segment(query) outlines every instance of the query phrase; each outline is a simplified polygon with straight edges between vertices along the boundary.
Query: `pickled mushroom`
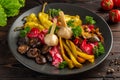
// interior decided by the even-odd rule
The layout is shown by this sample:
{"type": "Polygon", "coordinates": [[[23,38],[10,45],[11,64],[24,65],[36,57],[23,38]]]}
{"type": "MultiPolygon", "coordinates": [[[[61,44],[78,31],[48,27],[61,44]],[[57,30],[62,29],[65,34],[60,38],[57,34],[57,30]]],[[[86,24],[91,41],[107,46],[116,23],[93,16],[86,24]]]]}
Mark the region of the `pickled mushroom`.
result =
{"type": "Polygon", "coordinates": [[[29,49],[29,46],[24,44],[22,45],[20,45],[17,50],[19,50],[17,51],[21,54],[25,54],[29,49]]]}
{"type": "Polygon", "coordinates": [[[36,48],[30,48],[28,52],[27,51],[27,56],[31,58],[33,58],[37,57],[40,53],[40,51],[36,48]]]}
{"type": "Polygon", "coordinates": [[[37,64],[45,64],[47,62],[46,58],[42,55],[39,54],[36,58],[35,56],[35,60],[37,64]]]}

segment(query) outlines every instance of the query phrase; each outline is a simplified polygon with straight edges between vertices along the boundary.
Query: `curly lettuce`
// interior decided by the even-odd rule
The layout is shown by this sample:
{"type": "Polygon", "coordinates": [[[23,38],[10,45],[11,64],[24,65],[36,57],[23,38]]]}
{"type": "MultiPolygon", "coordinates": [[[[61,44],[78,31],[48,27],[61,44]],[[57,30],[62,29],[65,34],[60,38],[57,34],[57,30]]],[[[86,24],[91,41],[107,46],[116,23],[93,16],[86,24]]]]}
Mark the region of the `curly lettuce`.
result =
{"type": "Polygon", "coordinates": [[[4,16],[6,15],[8,17],[13,17],[19,14],[20,8],[24,7],[25,3],[25,0],[0,0],[0,4],[2,8],[1,10],[0,8],[0,12],[3,12],[2,14],[0,13],[0,19],[3,20],[4,20],[4,21],[0,22],[0,26],[5,26],[7,23],[7,19],[5,23],[5,19],[6,18],[1,16],[5,15],[4,16]],[[4,25],[2,25],[2,22],[4,22],[4,25]],[[3,15],[3,13],[4,13],[4,14],[3,15]],[[3,19],[3,18],[4,18],[4,19],[3,19]]]}
{"type": "Polygon", "coordinates": [[[21,5],[21,7],[24,7],[25,6],[24,2],[25,4],[25,0],[18,0],[21,5]]]}
{"type": "Polygon", "coordinates": [[[0,4],[0,26],[5,26],[7,23],[7,15],[5,14],[4,10],[0,4]]]}

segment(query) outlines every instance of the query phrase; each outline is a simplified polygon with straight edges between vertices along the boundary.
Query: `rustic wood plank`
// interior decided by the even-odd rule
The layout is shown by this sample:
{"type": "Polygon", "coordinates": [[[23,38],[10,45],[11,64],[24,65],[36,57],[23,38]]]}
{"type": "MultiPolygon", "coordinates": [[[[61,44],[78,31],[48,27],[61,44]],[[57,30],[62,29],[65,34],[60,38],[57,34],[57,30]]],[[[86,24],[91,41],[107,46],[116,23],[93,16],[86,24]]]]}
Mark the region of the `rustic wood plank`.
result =
{"type": "MultiPolygon", "coordinates": [[[[26,6],[22,9],[21,10],[19,15],[8,19],[8,25],[5,27],[0,28],[0,61],[0,80],[33,80],[66,80],[79,80],[77,79],[86,80],[120,80],[120,72],[118,71],[117,70],[118,65],[113,65],[109,66],[110,61],[115,59],[116,58],[120,56],[120,23],[114,24],[108,22],[113,33],[114,38],[113,39],[114,41],[112,50],[108,57],[99,65],[93,69],[88,71],[81,74],[73,75],[64,77],[60,76],[50,76],[38,73],[27,68],[17,61],[10,51],[8,46],[7,39],[7,35],[10,28],[17,17],[27,10],[29,10],[29,9],[39,5],[40,4],[34,1],[30,1],[28,0],[26,2],[26,6]],[[112,74],[107,74],[106,72],[109,67],[110,67],[114,68],[116,72],[115,72],[112,74]]],[[[81,3],[78,1],[77,5],[80,6],[87,8],[101,16],[107,21],[108,15],[108,13],[104,12],[101,11],[100,5],[97,5],[100,3],[100,0],[93,0],[96,2],[92,3],[94,2],[81,3]],[[97,7],[92,6],[90,5],[94,5],[97,7]],[[97,2],[98,4],[96,4],[97,2]]],[[[62,1],[58,0],[54,0],[55,2],[59,1],[60,2],[70,2],[67,0],[62,1]]],[[[53,1],[51,0],[47,1],[51,3],[53,1]]]]}
{"type": "MultiPolygon", "coordinates": [[[[104,61],[99,65],[95,68],[91,70],[81,74],[76,75],[78,76],[82,75],[82,77],[86,77],[86,73],[90,75],[87,75],[87,77],[105,77],[103,76],[108,77],[114,77],[115,74],[116,77],[120,77],[119,74],[120,76],[120,71],[117,71],[117,66],[119,65],[114,65],[114,64],[110,66],[109,65],[110,61],[116,59],[118,57],[120,57],[120,54],[118,53],[110,53],[110,54],[105,61],[104,61]],[[106,74],[107,70],[109,67],[114,68],[116,72],[114,74],[110,75],[106,74]],[[91,73],[93,74],[90,74],[91,73]]],[[[42,75],[29,69],[24,66],[20,63],[16,61],[17,60],[13,58],[13,61],[9,62],[10,60],[11,59],[7,59],[9,60],[7,63],[1,64],[0,69],[0,76],[3,77],[15,77],[13,78],[22,77],[30,77],[34,75],[34,76],[39,77],[39,75],[42,75]],[[25,74],[27,75],[24,75],[25,74]]]]}
{"type": "MultiPolygon", "coordinates": [[[[46,78],[39,78],[41,79],[37,78],[9,78],[3,79],[5,78],[0,78],[0,80],[27,80],[25,79],[32,80],[47,80],[46,78]]],[[[90,78],[86,79],[86,78],[83,80],[113,80],[113,78],[103,78],[105,79],[101,78],[90,78]]],[[[55,78],[57,79],[50,78],[49,80],[60,80],[62,79],[55,78]]],[[[120,78],[116,79],[114,80],[120,80],[120,78]]],[[[71,80],[69,79],[65,79],[66,80],[71,80]]],[[[70,79],[72,80],[74,80],[74,79],[70,79]]],[[[62,80],[63,80],[64,80],[63,78],[62,80]]],[[[79,79],[80,79],[80,78],[79,77],[79,79]]]]}
{"type": "Polygon", "coordinates": [[[111,52],[120,52],[120,42],[118,41],[119,42],[115,41],[114,40],[111,52]]]}
{"type": "MultiPolygon", "coordinates": [[[[34,80],[47,80],[46,78],[39,78],[41,79],[37,78],[39,79],[33,78],[10,78],[5,80],[27,80],[25,79],[34,80]]],[[[103,78],[105,79],[101,78],[87,78],[89,79],[84,78],[84,80],[113,80],[113,78],[103,78]]],[[[62,79],[55,78],[57,79],[50,78],[52,79],[48,79],[51,80],[60,80],[62,79]]],[[[116,79],[114,80],[120,80],[120,78],[116,79]]],[[[71,80],[69,79],[65,79],[66,80],[71,80]]],[[[70,79],[72,80],[74,80],[74,79],[70,79]]],[[[5,79],[0,79],[3,80],[5,79]]],[[[77,77],[77,79],[78,79],[78,78],[77,77]]],[[[80,79],[80,78],[79,77],[79,79],[80,79]]],[[[62,80],[65,80],[63,79],[62,80]]]]}
{"type": "MultiPolygon", "coordinates": [[[[119,39],[120,37],[120,30],[119,32],[115,31],[113,31],[112,34],[113,34],[113,38],[115,38],[119,39]]],[[[116,39],[114,39],[114,40],[115,40],[116,39]]],[[[120,40],[118,40],[118,41],[119,41],[120,40]]]]}
{"type": "Polygon", "coordinates": [[[5,36],[7,36],[7,33],[3,31],[0,31],[0,39],[1,39],[5,36]]]}
{"type": "MultiPolygon", "coordinates": [[[[3,78],[0,78],[0,80],[47,80],[47,78],[6,78],[6,79],[3,78]]],[[[113,78],[104,78],[104,79],[103,78],[88,78],[88,79],[87,78],[84,78],[84,80],[114,80],[113,78]]],[[[75,80],[75,79],[78,79],[78,78],[75,78],[75,79],[59,79],[59,78],[51,78],[49,80],[75,80]]],[[[115,79],[115,80],[120,80],[120,78],[115,79]]],[[[80,79],[80,78],[79,78],[80,79]]]]}

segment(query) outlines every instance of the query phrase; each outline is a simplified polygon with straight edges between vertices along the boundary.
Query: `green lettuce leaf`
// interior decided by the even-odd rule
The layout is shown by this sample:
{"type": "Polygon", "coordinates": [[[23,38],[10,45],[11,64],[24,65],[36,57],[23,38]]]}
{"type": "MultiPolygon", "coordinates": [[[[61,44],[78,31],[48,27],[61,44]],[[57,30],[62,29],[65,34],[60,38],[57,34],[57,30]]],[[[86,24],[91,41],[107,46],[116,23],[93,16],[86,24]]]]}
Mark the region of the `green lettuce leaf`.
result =
{"type": "Polygon", "coordinates": [[[7,23],[7,15],[5,14],[4,10],[0,4],[0,26],[5,26],[7,23]]]}
{"type": "Polygon", "coordinates": [[[17,9],[9,9],[11,10],[7,10],[6,15],[7,13],[7,17],[11,17],[15,16],[19,14],[19,10],[17,9]]]}
{"type": "Polygon", "coordinates": [[[22,6],[23,8],[25,4],[25,0],[0,0],[0,26],[5,26],[7,23],[7,17],[13,17],[19,14],[20,9],[22,6]]]}
{"type": "Polygon", "coordinates": [[[4,9],[4,10],[8,17],[11,17],[16,15],[16,13],[17,15],[19,11],[18,10],[20,9],[21,5],[18,0],[4,0],[4,2],[3,0],[1,4],[4,9]],[[12,14],[13,14],[13,15],[12,16],[12,14]]]}
{"type": "Polygon", "coordinates": [[[8,10],[11,9],[20,9],[21,5],[18,0],[2,0],[1,4],[3,8],[8,10]]]}
{"type": "Polygon", "coordinates": [[[25,0],[18,0],[21,5],[21,7],[24,7],[25,5],[25,0]]]}

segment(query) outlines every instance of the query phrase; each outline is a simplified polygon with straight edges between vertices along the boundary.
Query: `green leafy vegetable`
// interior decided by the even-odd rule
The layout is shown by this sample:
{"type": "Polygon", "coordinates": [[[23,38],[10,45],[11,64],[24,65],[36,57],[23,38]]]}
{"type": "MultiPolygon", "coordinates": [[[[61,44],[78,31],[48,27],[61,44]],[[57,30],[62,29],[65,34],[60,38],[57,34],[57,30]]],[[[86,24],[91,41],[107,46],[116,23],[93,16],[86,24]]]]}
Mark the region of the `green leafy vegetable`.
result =
{"type": "Polygon", "coordinates": [[[86,16],[85,19],[86,23],[89,24],[95,24],[97,22],[93,19],[94,18],[90,16],[86,16]]]}
{"type": "Polygon", "coordinates": [[[65,61],[61,62],[59,65],[59,69],[62,69],[66,67],[67,66],[67,62],[65,61]]]}
{"type": "Polygon", "coordinates": [[[57,17],[59,15],[59,11],[62,11],[59,9],[50,9],[49,8],[48,13],[51,18],[57,17]]]}
{"type": "Polygon", "coordinates": [[[12,17],[18,15],[19,11],[19,10],[16,9],[14,10],[15,9],[11,10],[13,9],[9,10],[6,11],[7,17],[12,17]]]}
{"type": "Polygon", "coordinates": [[[2,15],[0,14],[1,21],[2,20],[5,20],[5,18],[1,17],[4,15],[5,16],[6,15],[7,16],[6,19],[6,22],[4,21],[4,25],[1,25],[0,23],[0,26],[4,26],[8,23],[7,22],[7,17],[15,17],[14,16],[18,15],[19,11],[22,6],[23,8],[25,4],[25,0],[0,0],[0,5],[2,6],[3,10],[0,9],[0,12],[3,12],[2,15]],[[3,14],[3,13],[4,13],[5,14],[3,14]]]}
{"type": "Polygon", "coordinates": [[[25,4],[25,0],[18,0],[21,5],[21,7],[24,7],[25,6],[24,2],[25,4]]]}
{"type": "Polygon", "coordinates": [[[74,23],[73,25],[74,21],[75,20],[69,20],[67,23],[68,26],[70,27],[74,27],[74,23]]]}
{"type": "Polygon", "coordinates": [[[80,26],[79,26],[72,28],[72,30],[74,37],[77,37],[81,35],[82,30],[80,26]]]}
{"type": "Polygon", "coordinates": [[[5,14],[4,10],[0,4],[0,26],[5,26],[7,23],[7,15],[5,14]]]}
{"type": "Polygon", "coordinates": [[[98,44],[99,45],[94,47],[95,55],[97,57],[105,53],[105,50],[103,45],[100,41],[98,44]]]}
{"type": "Polygon", "coordinates": [[[20,37],[25,37],[28,32],[30,31],[30,27],[26,27],[22,30],[20,30],[20,37]]]}

